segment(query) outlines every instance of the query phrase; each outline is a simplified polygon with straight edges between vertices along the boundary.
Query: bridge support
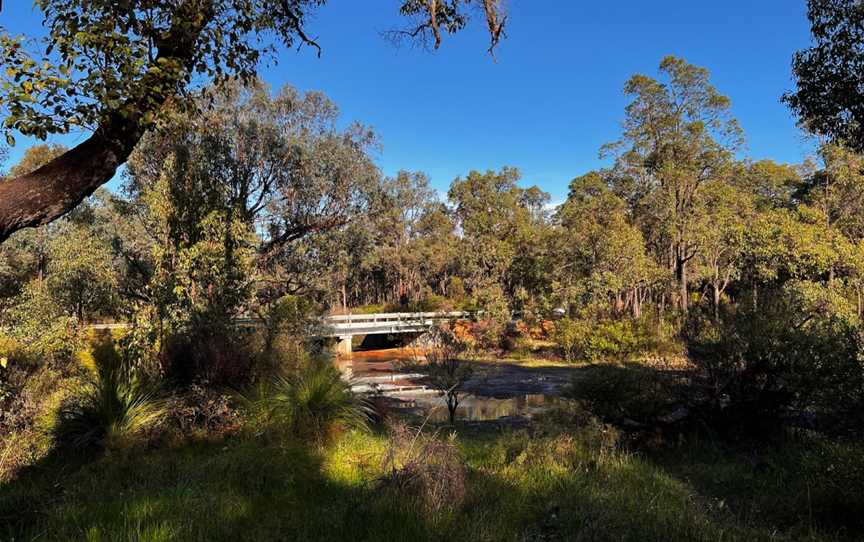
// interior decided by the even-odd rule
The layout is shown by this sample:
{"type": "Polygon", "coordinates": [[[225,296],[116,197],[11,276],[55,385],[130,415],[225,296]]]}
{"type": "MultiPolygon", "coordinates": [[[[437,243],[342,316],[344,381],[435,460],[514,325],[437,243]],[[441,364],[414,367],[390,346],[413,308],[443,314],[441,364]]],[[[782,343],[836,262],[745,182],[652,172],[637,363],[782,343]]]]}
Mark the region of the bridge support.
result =
{"type": "Polygon", "coordinates": [[[350,336],[339,336],[338,341],[336,347],[336,353],[340,356],[351,357],[353,353],[352,345],[352,341],[353,337],[349,335],[350,336]]]}

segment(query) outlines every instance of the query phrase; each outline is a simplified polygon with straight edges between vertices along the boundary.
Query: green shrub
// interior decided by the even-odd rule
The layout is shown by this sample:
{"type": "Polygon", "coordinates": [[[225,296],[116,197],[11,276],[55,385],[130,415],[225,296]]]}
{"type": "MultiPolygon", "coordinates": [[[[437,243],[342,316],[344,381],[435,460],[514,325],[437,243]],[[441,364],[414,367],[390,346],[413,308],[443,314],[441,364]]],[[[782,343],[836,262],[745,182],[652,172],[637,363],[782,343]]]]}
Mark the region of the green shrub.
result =
{"type": "Polygon", "coordinates": [[[286,374],[276,376],[246,396],[247,404],[257,420],[268,429],[275,429],[299,436],[311,436],[322,443],[334,432],[349,427],[365,427],[371,411],[368,403],[352,392],[350,383],[345,381],[329,359],[311,359],[298,368],[286,374]]]}
{"type": "Polygon", "coordinates": [[[62,404],[57,414],[53,430],[56,440],[61,444],[77,448],[126,446],[142,436],[162,419],[166,412],[165,403],[157,398],[155,388],[139,379],[134,372],[128,369],[110,339],[105,339],[93,346],[91,354],[81,356],[81,360],[87,369],[87,376],[76,385],[71,397],[62,404]]]}
{"type": "Polygon", "coordinates": [[[637,364],[619,365],[599,364],[586,369],[585,373],[574,379],[568,394],[573,398],[578,400],[592,413],[603,419],[613,422],[619,422],[626,419],[642,423],[648,423],[669,412],[676,404],[679,397],[674,374],[637,364]]]}
{"type": "Polygon", "coordinates": [[[557,322],[553,337],[563,358],[570,362],[583,361],[620,360],[652,349],[651,333],[647,333],[639,323],[631,320],[608,320],[572,319],[566,318],[557,322]]]}
{"type": "Polygon", "coordinates": [[[765,295],[759,307],[724,308],[718,321],[704,314],[695,314],[688,322],[685,332],[689,356],[704,375],[704,397],[698,397],[703,416],[718,428],[748,429],[757,432],[777,426],[780,418],[795,413],[814,416],[832,424],[861,425],[861,408],[864,404],[864,367],[862,356],[860,331],[844,319],[818,311],[808,311],[790,292],[776,291],[765,295]]]}

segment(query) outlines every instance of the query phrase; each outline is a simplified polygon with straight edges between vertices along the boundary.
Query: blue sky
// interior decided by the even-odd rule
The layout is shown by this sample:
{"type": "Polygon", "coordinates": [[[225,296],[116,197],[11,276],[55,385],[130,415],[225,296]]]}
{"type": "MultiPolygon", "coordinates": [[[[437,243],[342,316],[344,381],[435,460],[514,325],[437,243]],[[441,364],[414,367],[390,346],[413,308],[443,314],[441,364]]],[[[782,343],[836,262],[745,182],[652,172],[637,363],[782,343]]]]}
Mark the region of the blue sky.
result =
{"type": "MultiPolygon", "coordinates": [[[[313,89],[325,92],[340,106],[345,121],[358,120],[375,128],[384,146],[376,160],[387,175],[402,169],[425,171],[442,193],[457,175],[509,165],[521,168],[524,184],[537,184],[561,201],[572,178],[604,164],[597,156],[600,145],[618,138],[626,100],[622,93],[623,83],[635,72],[655,75],[661,57],[671,53],[710,70],[717,89],[731,97],[734,113],[747,133],[747,156],[799,163],[811,149],[779,97],[793,86],[790,69],[792,54],[810,42],[804,0],[726,0],[718,3],[693,0],[605,0],[509,0],[508,36],[498,51],[496,64],[486,55],[487,39],[484,22],[478,17],[464,33],[447,38],[438,53],[391,45],[379,33],[400,25],[397,0],[332,0],[309,22],[309,34],[316,37],[325,50],[319,60],[309,48],[280,52],[278,65],[263,68],[262,77],[274,87],[289,83],[303,90],[313,89]]],[[[40,33],[40,15],[32,10],[30,0],[6,0],[0,24],[14,33],[40,33]]],[[[12,157],[18,157],[29,141],[21,140],[12,157]]]]}

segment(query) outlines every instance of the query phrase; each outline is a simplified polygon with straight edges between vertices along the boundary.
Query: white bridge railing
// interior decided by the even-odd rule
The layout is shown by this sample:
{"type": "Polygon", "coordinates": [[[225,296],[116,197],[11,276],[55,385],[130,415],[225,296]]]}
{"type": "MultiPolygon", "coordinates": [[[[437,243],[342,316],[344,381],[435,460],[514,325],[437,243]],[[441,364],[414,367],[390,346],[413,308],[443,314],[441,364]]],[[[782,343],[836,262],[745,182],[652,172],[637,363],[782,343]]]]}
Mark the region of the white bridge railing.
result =
{"type": "MultiPolygon", "coordinates": [[[[469,312],[454,311],[450,312],[385,313],[337,315],[333,315],[322,317],[320,333],[327,337],[339,337],[370,334],[387,334],[421,332],[427,330],[440,321],[466,318],[470,316],[469,312]]],[[[100,330],[121,329],[130,327],[129,323],[113,323],[109,324],[93,324],[86,327],[92,329],[100,330]]],[[[262,324],[262,320],[254,318],[237,318],[234,323],[239,326],[253,328],[262,324]]]]}
{"type": "Polygon", "coordinates": [[[423,331],[433,326],[436,322],[440,321],[467,317],[470,313],[457,311],[453,312],[392,313],[360,314],[326,316],[322,320],[325,330],[329,336],[342,336],[389,333],[407,333],[423,331]]]}

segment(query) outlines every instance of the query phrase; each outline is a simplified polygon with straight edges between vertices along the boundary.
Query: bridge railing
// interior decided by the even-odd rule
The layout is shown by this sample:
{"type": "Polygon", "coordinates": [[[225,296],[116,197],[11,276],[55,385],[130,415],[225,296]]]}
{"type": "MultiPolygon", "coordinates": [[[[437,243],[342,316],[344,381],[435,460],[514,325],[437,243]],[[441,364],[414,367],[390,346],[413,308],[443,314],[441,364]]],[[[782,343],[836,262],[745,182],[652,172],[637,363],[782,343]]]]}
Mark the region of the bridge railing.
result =
{"type": "MultiPolygon", "coordinates": [[[[355,328],[382,326],[389,324],[395,327],[402,326],[426,326],[431,325],[436,321],[464,318],[470,317],[472,313],[461,311],[452,311],[450,312],[416,312],[337,315],[326,316],[321,319],[321,323],[328,328],[336,330],[349,330],[355,328]]],[[[241,318],[234,319],[234,324],[243,328],[253,328],[261,325],[263,321],[257,318],[241,318]]],[[[101,330],[120,329],[131,327],[130,323],[112,323],[108,324],[97,324],[87,325],[89,329],[101,330]]]]}
{"type": "Polygon", "coordinates": [[[328,323],[374,323],[397,322],[404,322],[430,320],[444,320],[456,318],[464,318],[470,314],[462,311],[454,311],[452,312],[427,312],[393,313],[360,314],[338,315],[326,316],[322,319],[328,323]]]}

